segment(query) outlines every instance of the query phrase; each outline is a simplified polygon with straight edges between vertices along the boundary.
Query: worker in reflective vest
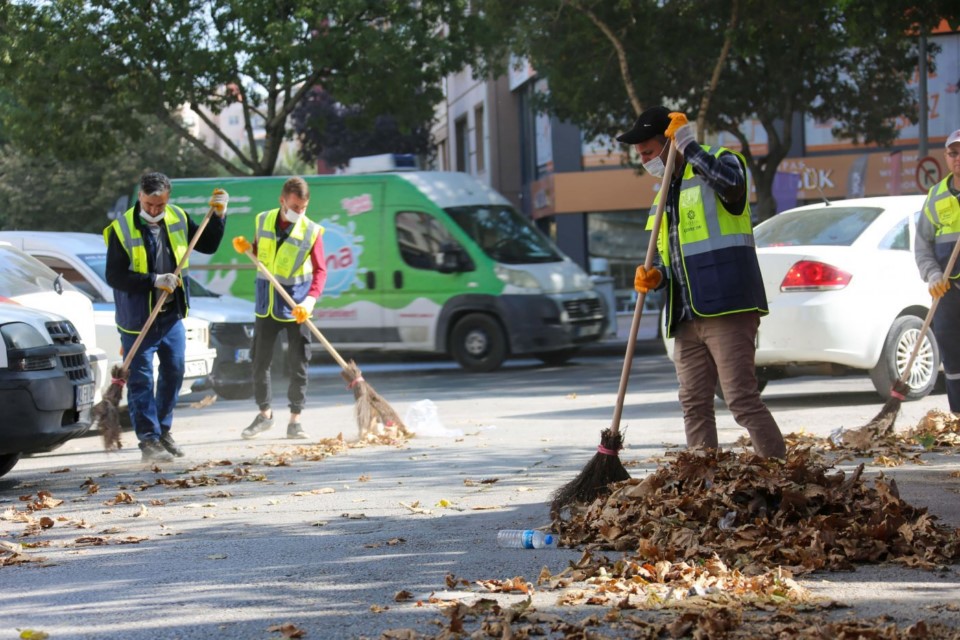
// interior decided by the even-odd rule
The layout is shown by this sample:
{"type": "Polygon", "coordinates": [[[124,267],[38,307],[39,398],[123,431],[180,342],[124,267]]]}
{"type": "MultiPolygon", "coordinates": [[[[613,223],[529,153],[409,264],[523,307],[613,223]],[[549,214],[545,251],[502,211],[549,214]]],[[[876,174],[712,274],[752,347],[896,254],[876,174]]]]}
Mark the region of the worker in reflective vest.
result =
{"type": "MultiPolygon", "coordinates": [[[[128,407],[144,462],[168,462],[185,454],[171,435],[173,413],[184,378],[186,337],[181,319],[187,315],[189,308],[189,283],[174,273],[199,228],[182,209],[169,204],[171,182],[163,173],[148,173],[141,177],[137,203],[103,231],[107,248],[106,281],[114,289],[115,317],[124,354],[130,351],[164,290],[168,293],[166,301],[131,360],[126,384],[128,407]],[[155,353],[159,361],[158,380],[154,392],[153,363],[155,353]]],[[[196,244],[194,250],[211,255],[217,250],[224,233],[228,194],[219,189],[208,203],[215,213],[196,244]]],[[[188,260],[184,260],[182,270],[188,266],[188,260]]]]}
{"type": "Polygon", "coordinates": [[[280,196],[281,207],[256,215],[255,238],[252,246],[242,235],[234,238],[234,247],[240,254],[252,249],[258,258],[297,304],[292,310],[282,297],[276,293],[270,280],[258,271],[255,289],[255,331],[251,354],[254,372],[254,394],[259,410],[253,422],[240,433],[244,439],[254,438],[273,426],[271,368],[276,339],[280,333],[285,333],[288,345],[287,356],[290,379],[287,393],[290,413],[286,438],[308,438],[300,422],[307,388],[307,371],[310,355],[310,333],[304,323],[312,314],[326,281],[326,270],[322,240],[323,227],[305,217],[310,195],[306,181],[295,176],[284,183],[280,196]]]}
{"type": "Polygon", "coordinates": [[[944,371],[949,408],[954,414],[960,414],[960,287],[960,259],[950,273],[945,273],[950,256],[960,239],[960,130],[956,130],[946,139],[945,163],[950,173],[941,181],[929,190],[917,227],[917,239],[915,243],[915,257],[920,274],[926,283],[933,298],[939,300],[931,325],[939,348],[944,371]]]}
{"type": "MultiPolygon", "coordinates": [[[[632,129],[616,138],[621,142],[634,145],[648,174],[662,178],[670,140],[674,141],[679,152],[667,192],[656,196],[667,198],[657,243],[658,255],[652,269],[637,268],[635,287],[638,292],[667,288],[667,335],[674,337],[674,359],[688,447],[719,448],[713,398],[718,382],[734,419],[749,432],[755,451],[763,457],[785,458],[785,444],[777,423],[761,399],[755,369],[756,338],[761,316],[769,313],[752,232],[745,163],[742,156],[724,148],[711,149],[696,143],[694,125],[687,123],[685,115],[657,106],[642,112],[632,129]]],[[[650,215],[647,229],[652,229],[654,215],[650,215]]]]}

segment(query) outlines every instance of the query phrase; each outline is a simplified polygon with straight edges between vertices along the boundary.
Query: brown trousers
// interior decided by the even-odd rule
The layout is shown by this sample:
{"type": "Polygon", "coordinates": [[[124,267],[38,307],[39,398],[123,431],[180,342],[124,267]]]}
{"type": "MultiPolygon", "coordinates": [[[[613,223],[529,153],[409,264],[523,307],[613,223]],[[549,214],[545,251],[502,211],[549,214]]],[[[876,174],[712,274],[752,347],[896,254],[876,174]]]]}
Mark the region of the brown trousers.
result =
{"type": "Polygon", "coordinates": [[[778,425],[760,397],[755,367],[756,340],[760,319],[758,312],[745,312],[710,318],[699,318],[683,322],[675,333],[674,360],[679,383],[679,400],[683,411],[687,447],[719,448],[714,406],[715,390],[718,380],[727,405],[737,423],[748,431],[756,452],[763,457],[785,458],[785,444],[778,425]]]}

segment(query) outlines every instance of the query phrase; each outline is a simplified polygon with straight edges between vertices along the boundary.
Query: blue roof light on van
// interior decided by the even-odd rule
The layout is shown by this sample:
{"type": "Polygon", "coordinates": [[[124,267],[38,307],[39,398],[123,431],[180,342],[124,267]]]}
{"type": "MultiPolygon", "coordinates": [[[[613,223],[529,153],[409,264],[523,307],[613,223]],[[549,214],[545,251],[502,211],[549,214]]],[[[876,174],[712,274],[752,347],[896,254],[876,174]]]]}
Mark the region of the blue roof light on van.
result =
{"type": "Polygon", "coordinates": [[[419,169],[416,156],[412,154],[381,154],[377,155],[351,158],[344,173],[353,175],[395,171],[414,171],[419,169]]]}

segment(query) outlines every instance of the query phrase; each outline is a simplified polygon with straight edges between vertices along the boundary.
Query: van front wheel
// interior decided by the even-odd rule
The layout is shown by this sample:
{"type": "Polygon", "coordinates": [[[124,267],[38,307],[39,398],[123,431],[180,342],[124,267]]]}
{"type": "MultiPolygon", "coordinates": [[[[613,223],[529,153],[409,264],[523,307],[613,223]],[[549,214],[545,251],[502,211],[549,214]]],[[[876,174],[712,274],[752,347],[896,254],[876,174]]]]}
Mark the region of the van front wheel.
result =
{"type": "Polygon", "coordinates": [[[495,319],[485,314],[473,313],[463,317],[454,325],[450,338],[450,351],[457,362],[466,370],[472,372],[491,372],[500,367],[507,355],[507,341],[503,330],[495,319]]]}

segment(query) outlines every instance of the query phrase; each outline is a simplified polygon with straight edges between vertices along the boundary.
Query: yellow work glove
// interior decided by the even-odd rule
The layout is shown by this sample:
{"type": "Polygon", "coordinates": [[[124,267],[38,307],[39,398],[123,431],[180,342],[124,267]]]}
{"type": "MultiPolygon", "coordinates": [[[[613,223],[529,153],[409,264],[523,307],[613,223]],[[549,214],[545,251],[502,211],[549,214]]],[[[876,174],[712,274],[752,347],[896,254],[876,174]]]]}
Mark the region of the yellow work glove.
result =
{"type": "Polygon", "coordinates": [[[233,238],[233,246],[235,250],[239,253],[243,254],[252,249],[252,246],[249,241],[248,242],[244,236],[237,236],[233,238]]]}
{"type": "Polygon", "coordinates": [[[678,151],[682,154],[687,146],[696,139],[696,129],[695,124],[689,123],[684,113],[677,112],[670,112],[670,123],[667,128],[664,135],[669,138],[673,139],[678,151]]]}
{"type": "Polygon", "coordinates": [[[650,290],[657,288],[662,280],[662,274],[657,268],[651,268],[648,272],[643,265],[637,267],[635,277],[635,290],[639,293],[646,293],[650,290]]]}
{"type": "Polygon", "coordinates": [[[292,314],[297,323],[301,324],[311,317],[317,299],[312,296],[307,296],[301,303],[294,307],[292,314]]]}
{"type": "Polygon", "coordinates": [[[209,202],[210,209],[213,209],[216,215],[221,218],[225,217],[227,211],[227,207],[229,199],[228,193],[223,188],[215,188],[209,202]]]}
{"type": "Polygon", "coordinates": [[[938,299],[944,296],[950,288],[951,284],[948,278],[944,276],[937,278],[932,278],[928,283],[928,290],[933,299],[938,299]]]}
{"type": "Polygon", "coordinates": [[[688,124],[688,121],[684,113],[680,112],[669,112],[670,123],[663,134],[668,138],[674,138],[678,129],[688,124]]]}

